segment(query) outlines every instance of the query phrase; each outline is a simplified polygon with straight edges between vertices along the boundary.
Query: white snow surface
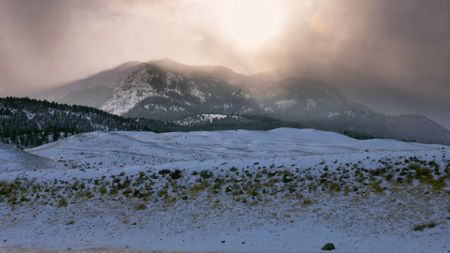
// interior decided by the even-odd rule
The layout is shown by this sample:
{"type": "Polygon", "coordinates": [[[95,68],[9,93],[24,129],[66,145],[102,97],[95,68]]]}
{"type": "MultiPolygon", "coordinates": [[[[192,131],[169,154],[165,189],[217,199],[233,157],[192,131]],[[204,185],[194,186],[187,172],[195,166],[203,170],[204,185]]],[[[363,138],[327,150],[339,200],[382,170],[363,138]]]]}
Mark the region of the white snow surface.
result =
{"type": "Polygon", "coordinates": [[[119,86],[114,89],[113,97],[108,100],[101,108],[103,110],[112,114],[118,115],[122,115],[129,111],[134,107],[140,102],[149,97],[157,96],[161,96],[152,87],[145,83],[133,83],[133,90],[127,86],[119,86]]]}
{"type": "Polygon", "coordinates": [[[40,170],[44,170],[50,168],[58,169],[62,167],[61,165],[51,160],[44,158],[25,152],[18,150],[5,144],[0,143],[0,173],[6,173],[11,172],[20,173],[24,171],[40,170]]]}
{"type": "MultiPolygon", "coordinates": [[[[327,242],[333,242],[338,250],[332,252],[350,253],[391,252],[446,252],[450,251],[450,227],[445,221],[435,228],[421,232],[412,232],[408,217],[415,219],[414,214],[404,214],[406,220],[397,224],[390,216],[374,218],[375,213],[384,213],[385,200],[366,200],[368,204],[364,205],[351,201],[335,204],[336,199],[324,197],[321,205],[300,211],[283,202],[268,203],[263,209],[231,205],[219,212],[209,209],[201,203],[186,205],[178,204],[170,209],[149,208],[141,212],[112,203],[94,202],[74,204],[62,209],[51,206],[36,208],[29,206],[12,209],[0,205],[0,252],[8,252],[9,247],[64,249],[71,246],[74,250],[93,248],[151,250],[194,252],[321,252],[320,248],[327,242]],[[348,227],[341,225],[350,220],[354,226],[348,227]],[[71,220],[75,221],[74,225],[66,225],[71,220]]],[[[233,166],[240,168],[248,167],[256,171],[261,166],[287,167],[292,166],[303,169],[327,166],[333,170],[346,163],[352,164],[359,163],[368,168],[378,168],[380,159],[400,160],[413,156],[423,159],[441,162],[450,157],[450,147],[379,139],[367,140],[356,140],[340,134],[309,129],[281,128],[269,131],[207,131],[162,133],[142,132],[94,132],[77,135],[26,151],[36,156],[39,161],[49,159],[55,161],[46,165],[49,169],[29,170],[21,162],[23,153],[0,146],[0,162],[15,170],[7,170],[0,166],[0,180],[11,180],[19,176],[45,181],[56,179],[71,180],[78,178],[93,178],[120,173],[133,174],[143,170],[178,169],[189,171],[211,169],[219,173],[233,166]],[[61,160],[66,166],[52,166],[61,160]]],[[[431,199],[429,218],[437,219],[443,217],[442,211],[435,211],[436,204],[431,199]]]]}
{"type": "Polygon", "coordinates": [[[294,99],[290,99],[288,100],[284,100],[276,101],[275,104],[276,105],[280,108],[282,109],[286,109],[292,107],[296,104],[296,100],[294,99]]]}
{"type": "Polygon", "coordinates": [[[186,118],[179,120],[175,121],[175,123],[179,125],[186,126],[202,123],[208,122],[211,123],[215,120],[219,120],[229,118],[235,119],[239,119],[241,117],[236,115],[215,114],[200,114],[198,115],[190,116],[186,118]]]}
{"type": "Polygon", "coordinates": [[[446,146],[409,143],[399,141],[378,139],[366,140],[357,140],[337,133],[308,129],[279,128],[271,131],[250,131],[246,130],[175,132],[157,134],[150,132],[94,132],[76,135],[57,142],[52,143],[28,150],[31,153],[51,159],[69,161],[80,166],[90,165],[95,168],[107,168],[113,170],[118,166],[130,167],[141,166],[151,166],[155,168],[170,168],[205,169],[217,167],[226,162],[226,167],[235,166],[246,166],[254,163],[288,165],[294,163],[304,166],[312,166],[325,160],[331,162],[338,160],[341,164],[364,159],[370,153],[371,159],[378,159],[382,157],[389,157],[417,155],[427,152],[440,152],[442,148],[449,150],[446,146]]]}

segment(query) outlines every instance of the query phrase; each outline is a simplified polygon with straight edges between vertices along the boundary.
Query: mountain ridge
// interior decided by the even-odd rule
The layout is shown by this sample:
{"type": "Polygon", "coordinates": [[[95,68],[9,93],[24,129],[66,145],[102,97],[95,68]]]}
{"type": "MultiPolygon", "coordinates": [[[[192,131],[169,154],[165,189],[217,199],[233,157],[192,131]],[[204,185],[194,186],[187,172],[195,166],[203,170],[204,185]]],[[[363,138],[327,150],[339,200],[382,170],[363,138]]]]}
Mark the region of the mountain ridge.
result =
{"type": "MultiPolygon", "coordinates": [[[[424,116],[416,115],[386,115],[375,112],[363,105],[354,102],[342,95],[339,90],[319,80],[295,77],[262,81],[265,75],[246,76],[220,66],[194,66],[181,64],[169,59],[163,59],[134,64],[121,73],[123,78],[117,78],[118,69],[110,70],[111,79],[117,79],[107,84],[111,89],[96,100],[105,102],[94,106],[110,113],[132,118],[144,118],[175,122],[205,114],[216,114],[267,117],[286,122],[294,122],[321,129],[340,132],[358,132],[373,136],[433,143],[450,144],[450,131],[424,116]],[[257,84],[267,82],[261,86],[257,84]]],[[[99,84],[93,83],[81,91],[91,94],[97,94],[89,89],[99,84]]],[[[71,95],[79,100],[68,102],[90,105],[79,96],[71,95]]],[[[96,80],[95,75],[84,80],[96,80]]],[[[65,102],[63,98],[59,102],[65,102]]]]}

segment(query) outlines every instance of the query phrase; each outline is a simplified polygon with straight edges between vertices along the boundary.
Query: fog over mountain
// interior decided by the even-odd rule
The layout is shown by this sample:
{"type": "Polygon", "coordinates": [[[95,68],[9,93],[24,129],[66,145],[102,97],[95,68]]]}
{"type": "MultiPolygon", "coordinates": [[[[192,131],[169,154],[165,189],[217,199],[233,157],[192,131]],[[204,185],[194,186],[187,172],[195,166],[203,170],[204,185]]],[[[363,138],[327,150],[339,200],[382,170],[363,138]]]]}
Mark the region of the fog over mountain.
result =
{"type": "Polygon", "coordinates": [[[339,89],[319,80],[299,77],[281,77],[272,72],[255,75],[242,75],[222,66],[195,66],[178,63],[170,59],[162,59],[145,62],[128,62],[78,81],[68,83],[56,88],[50,88],[32,95],[32,97],[51,100],[61,103],[95,107],[109,113],[130,118],[145,118],[155,120],[168,121],[176,125],[204,128],[208,124],[219,123],[223,129],[241,128],[250,126],[254,129],[265,129],[275,125],[318,129],[335,131],[359,138],[388,138],[429,143],[450,144],[450,131],[422,115],[413,114],[396,116],[380,114],[342,94],[339,89]]]}
{"type": "Polygon", "coordinates": [[[450,2],[446,0],[409,0],[401,1],[379,0],[370,1],[282,0],[211,1],[205,0],[126,0],[109,1],[93,0],[68,1],[46,0],[37,1],[15,0],[0,0],[0,95],[20,95],[33,90],[38,90],[66,83],[130,61],[144,61],[168,57],[187,64],[201,64],[222,65],[246,74],[254,74],[268,71],[281,77],[300,77],[323,81],[329,85],[338,87],[344,94],[376,111],[389,114],[410,113],[423,114],[450,128],[450,103],[447,97],[450,93],[450,2]]]}

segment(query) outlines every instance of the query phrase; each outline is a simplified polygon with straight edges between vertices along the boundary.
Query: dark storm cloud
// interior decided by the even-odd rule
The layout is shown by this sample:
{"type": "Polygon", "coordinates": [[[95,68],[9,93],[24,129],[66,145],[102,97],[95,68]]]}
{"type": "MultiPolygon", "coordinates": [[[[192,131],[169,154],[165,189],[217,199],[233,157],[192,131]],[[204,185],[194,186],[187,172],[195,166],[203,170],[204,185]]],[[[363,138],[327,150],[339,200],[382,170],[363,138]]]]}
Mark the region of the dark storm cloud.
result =
{"type": "Polygon", "coordinates": [[[355,0],[345,0],[343,1],[318,1],[313,14],[306,20],[293,18],[285,34],[266,56],[280,68],[282,73],[290,75],[301,75],[314,76],[325,80],[330,84],[339,86],[374,108],[384,112],[397,113],[424,113],[450,127],[449,101],[450,89],[450,0],[404,0],[400,1],[384,0],[363,1],[355,0]]]}
{"type": "Polygon", "coordinates": [[[52,75],[49,70],[53,64],[57,65],[63,62],[60,58],[61,51],[64,47],[65,42],[69,37],[70,32],[74,19],[79,17],[84,11],[88,11],[94,1],[69,1],[47,0],[32,1],[22,0],[0,0],[0,54],[2,57],[0,61],[0,71],[1,75],[0,82],[0,86],[15,86],[23,82],[28,83],[34,79],[37,82],[45,82],[45,75],[52,75]]]}
{"type": "MultiPolygon", "coordinates": [[[[79,77],[96,71],[116,63],[118,61],[107,63],[112,59],[107,56],[115,53],[120,56],[118,48],[122,42],[113,37],[114,28],[115,24],[126,24],[127,18],[127,9],[143,2],[147,5],[155,5],[163,2],[159,0],[118,0],[114,1],[92,0],[0,0],[0,92],[4,91],[11,93],[31,87],[37,88],[46,83],[58,82],[79,77]]],[[[125,28],[118,26],[116,35],[119,39],[125,28]]],[[[163,1],[165,5],[170,5],[173,1],[163,1]]],[[[122,34],[123,38],[129,34],[122,34]]]]}
{"type": "Polygon", "coordinates": [[[450,0],[433,0],[429,1],[415,0],[394,1],[386,0],[361,1],[357,0],[345,0],[343,1],[319,1],[314,12],[307,21],[293,18],[285,36],[279,44],[275,46],[277,53],[284,56],[280,63],[292,63],[303,64],[307,62],[314,64],[337,64],[367,71],[383,71],[387,74],[400,75],[442,76],[447,75],[450,64],[450,0]]]}

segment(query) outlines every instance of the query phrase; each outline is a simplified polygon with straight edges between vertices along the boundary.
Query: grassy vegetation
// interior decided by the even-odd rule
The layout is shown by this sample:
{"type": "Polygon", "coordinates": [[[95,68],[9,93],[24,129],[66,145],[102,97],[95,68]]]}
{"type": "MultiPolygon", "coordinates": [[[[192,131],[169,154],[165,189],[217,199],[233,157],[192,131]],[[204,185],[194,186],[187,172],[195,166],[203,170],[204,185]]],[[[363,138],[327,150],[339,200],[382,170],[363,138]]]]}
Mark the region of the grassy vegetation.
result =
{"type": "MultiPolygon", "coordinates": [[[[49,205],[53,203],[60,208],[64,208],[77,201],[103,200],[120,201],[124,203],[131,203],[135,210],[145,210],[150,203],[159,204],[166,206],[174,205],[180,202],[203,201],[209,201],[219,207],[223,201],[231,201],[250,206],[254,206],[281,199],[298,203],[299,207],[306,208],[317,203],[316,194],[323,194],[331,196],[339,195],[350,198],[357,196],[361,197],[387,195],[397,191],[409,192],[413,189],[415,194],[419,194],[425,196],[431,194],[449,194],[450,164],[443,168],[434,162],[421,161],[413,156],[400,163],[392,163],[385,161],[378,161],[384,165],[376,169],[367,169],[355,164],[344,166],[331,170],[325,165],[314,168],[278,167],[274,165],[266,167],[255,163],[255,168],[238,168],[234,167],[220,171],[204,170],[190,172],[178,169],[154,171],[150,169],[134,174],[122,173],[98,178],[65,180],[54,180],[38,182],[32,179],[24,178],[19,178],[9,181],[0,181],[0,203],[6,203],[11,206],[36,204],[41,205],[49,205]]],[[[422,224],[413,228],[418,231],[429,228],[431,224],[422,224]]]]}

